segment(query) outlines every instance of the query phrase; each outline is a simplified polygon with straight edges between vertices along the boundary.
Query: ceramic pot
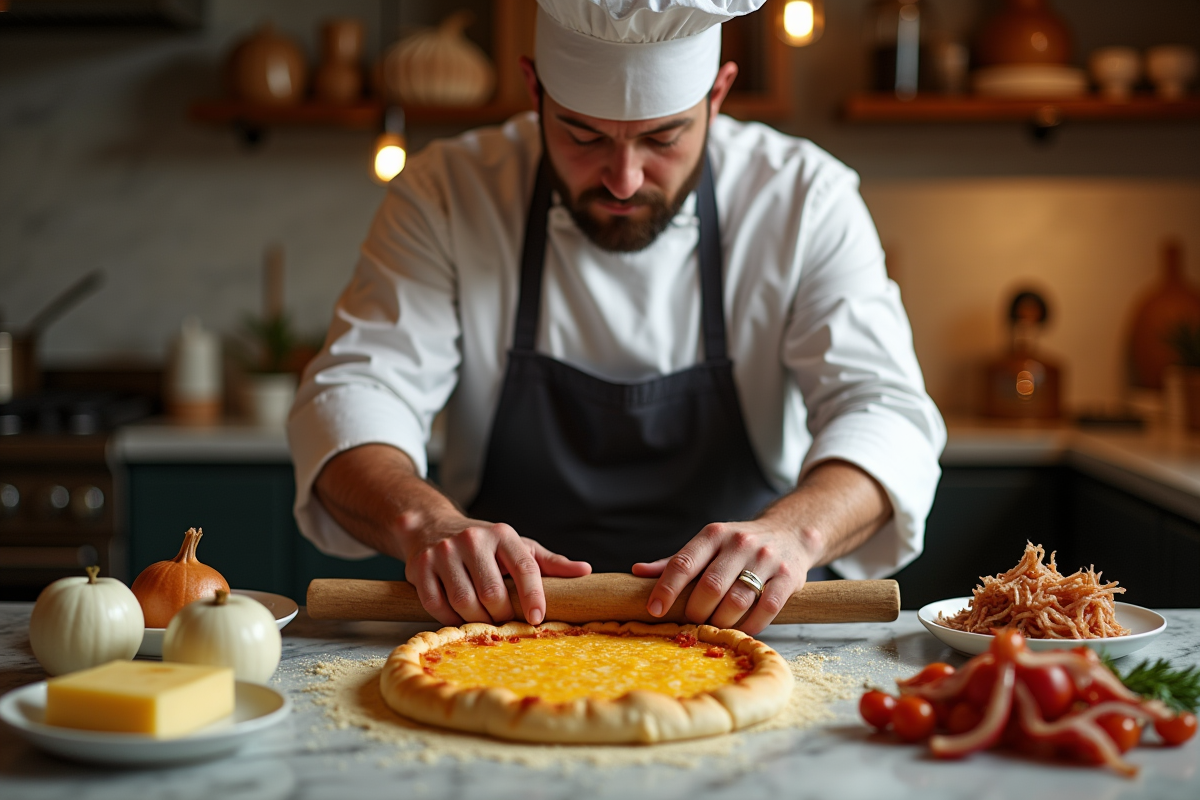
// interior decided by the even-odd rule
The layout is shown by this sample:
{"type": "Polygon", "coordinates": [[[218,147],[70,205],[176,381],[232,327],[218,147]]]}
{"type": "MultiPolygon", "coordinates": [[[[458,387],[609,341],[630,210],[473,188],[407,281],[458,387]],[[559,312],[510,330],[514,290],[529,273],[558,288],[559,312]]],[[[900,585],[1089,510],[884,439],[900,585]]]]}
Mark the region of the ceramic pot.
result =
{"type": "Polygon", "coordinates": [[[1186,95],[1188,86],[1196,77],[1198,62],[1197,51],[1193,48],[1181,45],[1161,45],[1148,49],[1146,56],[1146,71],[1160,98],[1168,100],[1180,100],[1186,95]]]}
{"type": "Polygon", "coordinates": [[[1176,361],[1177,355],[1170,343],[1170,334],[1181,324],[1200,325],[1200,292],[1185,280],[1182,245],[1176,241],[1168,241],[1163,245],[1161,281],[1136,306],[1130,331],[1128,357],[1130,383],[1136,387],[1158,390],[1163,388],[1164,369],[1176,361]]]}
{"type": "Polygon", "coordinates": [[[1138,52],[1133,47],[1105,47],[1093,51],[1089,59],[1089,69],[1092,77],[1106,99],[1114,101],[1123,101],[1128,100],[1141,74],[1141,64],[1138,52]]]}
{"type": "Polygon", "coordinates": [[[1072,57],[1072,38],[1066,23],[1050,9],[1048,0],[1006,0],[1005,7],[985,24],[978,41],[976,50],[977,62],[980,66],[1016,64],[1068,64],[1072,57]]]}
{"type": "Polygon", "coordinates": [[[362,96],[363,78],[361,67],[363,40],[363,25],[359,20],[350,18],[328,20],[321,26],[322,63],[314,77],[314,94],[321,101],[334,104],[351,104],[362,96]]]}
{"type": "Polygon", "coordinates": [[[307,68],[302,50],[294,41],[280,34],[268,23],[236,46],[230,54],[227,67],[227,80],[233,96],[251,103],[267,105],[292,105],[300,102],[305,95],[307,68]]]}
{"type": "Polygon", "coordinates": [[[283,428],[286,424],[287,418],[294,400],[297,386],[297,377],[290,373],[255,373],[247,376],[244,388],[244,404],[249,417],[257,426],[271,428],[283,428]]]}

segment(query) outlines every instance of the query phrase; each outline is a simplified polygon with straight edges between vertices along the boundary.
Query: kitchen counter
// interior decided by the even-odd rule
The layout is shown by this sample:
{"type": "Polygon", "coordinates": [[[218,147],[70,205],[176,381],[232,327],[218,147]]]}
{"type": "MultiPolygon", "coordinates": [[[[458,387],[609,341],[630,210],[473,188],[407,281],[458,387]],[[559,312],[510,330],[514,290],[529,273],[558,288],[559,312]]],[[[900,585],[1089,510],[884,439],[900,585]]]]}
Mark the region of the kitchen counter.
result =
{"type": "MultiPolygon", "coordinates": [[[[950,420],[947,446],[941,459],[943,466],[1008,466],[1017,467],[1066,465],[1189,519],[1200,522],[1200,438],[1175,431],[1095,432],[1066,427],[1025,427],[1014,425],[986,425],[975,422],[950,420]]],[[[160,422],[151,422],[122,427],[109,442],[109,460],[118,464],[155,463],[291,463],[285,430],[229,423],[211,427],[189,427],[160,422]]],[[[430,459],[436,462],[442,448],[441,430],[430,445],[430,459]]]]}
{"type": "MultiPolygon", "coordinates": [[[[857,718],[855,700],[837,701],[832,708],[837,718],[809,729],[741,734],[740,757],[705,757],[703,769],[662,766],[617,767],[574,764],[567,770],[449,759],[404,762],[389,758],[395,746],[369,740],[360,729],[331,727],[305,687],[319,678],[308,677],[305,667],[333,656],[364,658],[384,655],[419,627],[394,623],[337,623],[312,621],[303,613],[284,630],[284,661],[274,682],[295,704],[294,716],[231,758],[199,765],[153,770],[107,770],[62,761],[36,751],[7,730],[0,730],[0,795],[10,798],[81,800],[85,798],[338,798],[356,797],[451,798],[674,798],[774,798],[962,798],[1000,800],[1145,797],[1200,798],[1200,740],[1178,748],[1143,747],[1132,752],[1129,759],[1143,768],[1140,776],[1130,781],[1103,770],[1035,762],[1012,755],[984,753],[959,762],[934,762],[922,747],[875,739],[857,718]]],[[[922,629],[913,612],[903,612],[896,623],[772,627],[761,637],[787,657],[817,652],[837,658],[826,669],[859,676],[883,686],[933,660],[963,661],[922,629]]],[[[0,693],[45,677],[27,648],[27,628],[31,604],[0,604],[0,693]]],[[[1165,657],[1180,665],[1200,663],[1200,610],[1169,610],[1167,634],[1130,659],[1165,657]]]]}

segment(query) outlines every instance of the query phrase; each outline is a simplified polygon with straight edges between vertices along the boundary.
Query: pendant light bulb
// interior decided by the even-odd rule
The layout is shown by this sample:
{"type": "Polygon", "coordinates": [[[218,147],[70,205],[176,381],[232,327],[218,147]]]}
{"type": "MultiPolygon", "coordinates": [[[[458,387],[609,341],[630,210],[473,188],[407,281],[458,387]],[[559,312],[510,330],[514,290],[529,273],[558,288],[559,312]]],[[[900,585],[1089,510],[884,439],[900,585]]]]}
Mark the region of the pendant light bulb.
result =
{"type": "Polygon", "coordinates": [[[777,34],[788,46],[801,47],[814,43],[822,35],[824,27],[824,0],[785,0],[780,6],[777,21],[777,34]]]}
{"type": "Polygon", "coordinates": [[[387,108],[384,118],[384,130],[375,143],[372,170],[373,177],[378,183],[386,184],[404,169],[407,158],[407,143],[404,134],[404,116],[401,108],[395,106],[387,108]]]}

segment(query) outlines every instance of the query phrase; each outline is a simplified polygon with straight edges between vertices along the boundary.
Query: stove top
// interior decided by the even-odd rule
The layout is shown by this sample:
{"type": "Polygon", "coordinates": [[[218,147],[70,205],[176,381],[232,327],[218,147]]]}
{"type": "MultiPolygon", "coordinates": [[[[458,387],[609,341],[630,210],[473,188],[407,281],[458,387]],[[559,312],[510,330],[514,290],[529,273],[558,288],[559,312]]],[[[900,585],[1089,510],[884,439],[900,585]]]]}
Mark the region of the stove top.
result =
{"type": "Polygon", "coordinates": [[[31,433],[48,434],[67,434],[85,436],[109,432],[117,427],[137,421],[150,415],[153,409],[151,400],[143,395],[110,391],[69,390],[56,389],[42,391],[0,404],[0,437],[31,433]]]}

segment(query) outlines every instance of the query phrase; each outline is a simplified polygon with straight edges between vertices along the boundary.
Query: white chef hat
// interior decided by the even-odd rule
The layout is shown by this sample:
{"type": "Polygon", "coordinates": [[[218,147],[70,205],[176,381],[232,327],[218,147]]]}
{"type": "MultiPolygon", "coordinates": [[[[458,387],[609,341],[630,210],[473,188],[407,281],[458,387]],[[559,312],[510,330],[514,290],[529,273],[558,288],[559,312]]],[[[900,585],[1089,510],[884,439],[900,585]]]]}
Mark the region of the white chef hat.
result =
{"type": "Polygon", "coordinates": [[[571,110],[594,117],[617,120],[641,120],[666,116],[684,111],[702,100],[711,89],[719,68],[722,22],[758,9],[766,0],[539,0],[535,56],[541,85],[555,101],[571,110]]]}

